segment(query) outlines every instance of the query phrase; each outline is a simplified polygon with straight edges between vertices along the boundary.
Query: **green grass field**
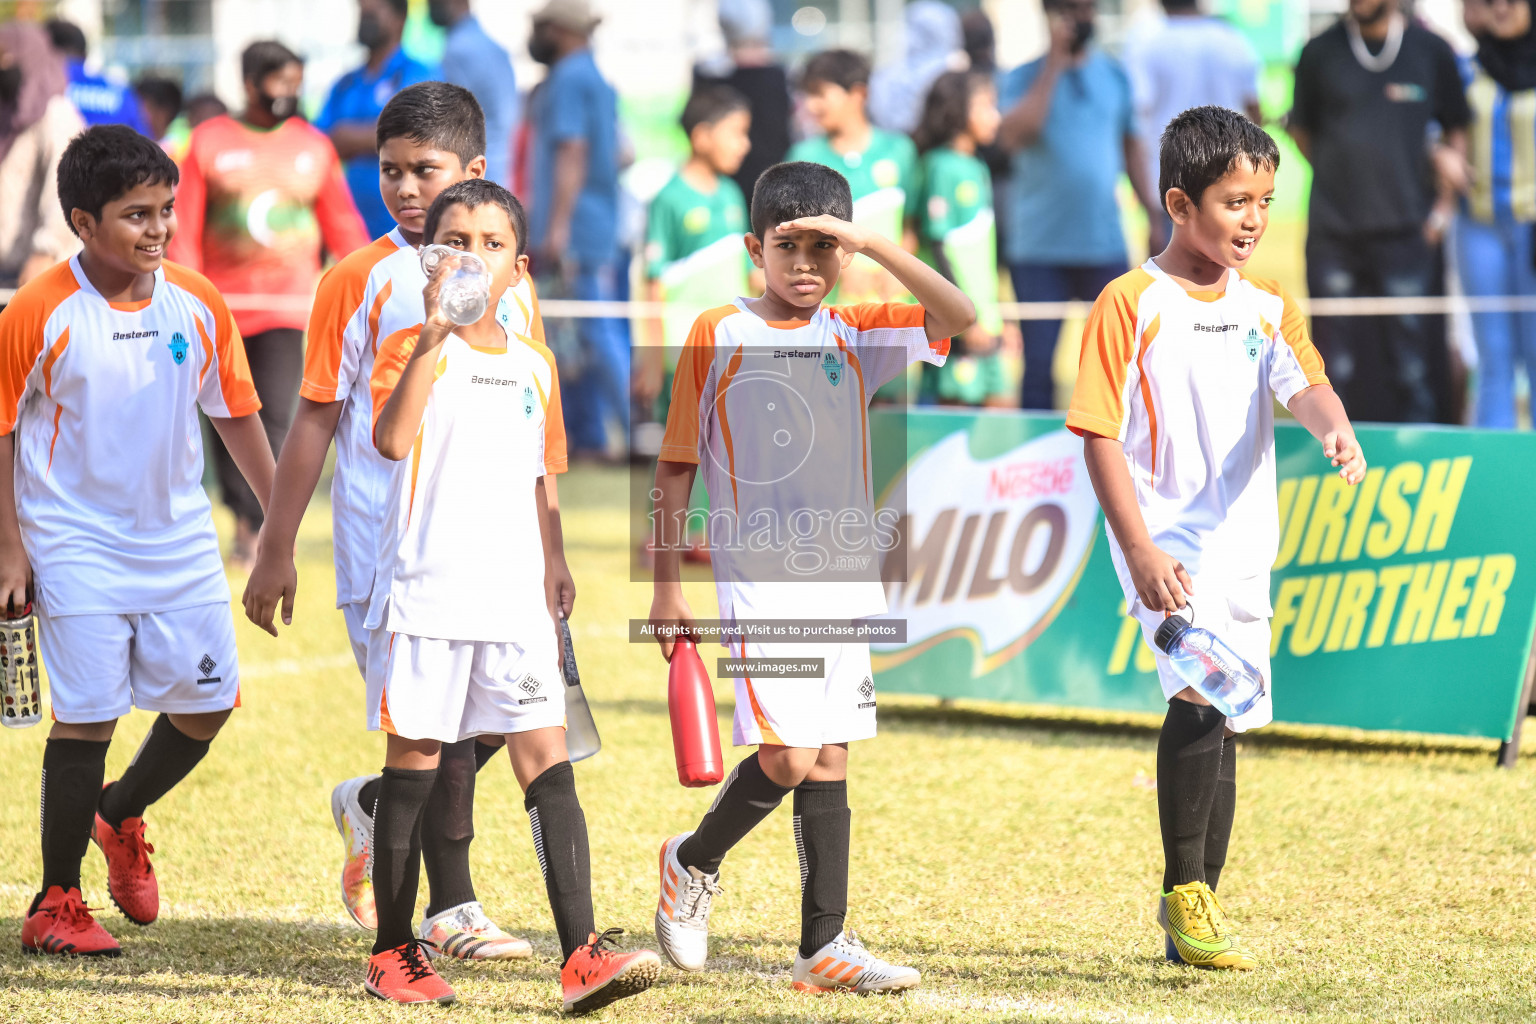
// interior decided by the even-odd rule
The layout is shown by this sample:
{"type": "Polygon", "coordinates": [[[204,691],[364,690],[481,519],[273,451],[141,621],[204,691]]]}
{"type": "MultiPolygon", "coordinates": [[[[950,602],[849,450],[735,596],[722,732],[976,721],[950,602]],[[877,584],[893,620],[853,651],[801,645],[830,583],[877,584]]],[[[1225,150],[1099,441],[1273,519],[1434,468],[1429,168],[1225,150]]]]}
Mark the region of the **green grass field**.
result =
{"type": "MultiPolygon", "coordinates": [[[[639,1022],[984,1021],[1530,1021],[1536,1013],[1536,742],[1517,771],[1494,770],[1490,745],[1274,729],[1244,743],[1234,852],[1223,880],[1224,902],[1264,964],[1248,976],[1219,976],[1164,965],[1152,905],[1161,865],[1153,789],[1156,720],[973,706],[937,709],[933,700],[883,699],[881,737],[856,747],[850,776],[855,829],[850,922],[874,949],[922,969],[923,987],[903,998],[810,1000],[788,989],[798,918],[797,866],[786,804],[725,863],[709,972],[689,977],[668,969],[655,990],[602,1012],[598,1019],[639,1022]]],[[[194,776],[148,813],[164,904],[159,922],[142,931],[109,908],[98,916],[126,947],[118,961],[74,962],[21,956],[18,931],[37,876],[37,784],[45,728],[0,735],[0,880],[0,1022],[543,1020],[558,1015],[556,945],[517,784],[503,761],[481,772],[474,857],[479,896],[497,921],[534,941],[533,963],[445,966],[460,1002],[449,1010],[385,1006],[362,993],[369,937],[353,926],[338,902],[339,841],[327,802],[333,783],[379,766],[383,743],[363,730],[361,689],[332,600],[328,508],[317,500],[300,542],[301,590],[295,626],[276,641],[240,620],[244,704],[194,776]]],[[[628,941],[650,944],[658,842],[693,823],[713,796],[677,786],[668,732],[663,665],[653,649],[628,645],[624,621],[647,611],[648,588],[627,582],[624,475],[581,469],[561,484],[566,534],[579,592],[573,624],[584,681],[607,746],[577,771],[592,840],[598,925],[628,928],[628,941]]],[[[123,769],[151,719],[141,711],[123,722],[109,760],[109,778],[123,769]]],[[[83,874],[87,901],[107,907],[103,862],[93,847],[83,874]]],[[[698,614],[712,614],[710,590],[700,585],[692,595],[698,614]]],[[[722,728],[729,737],[730,689],[719,689],[722,728]]]]}

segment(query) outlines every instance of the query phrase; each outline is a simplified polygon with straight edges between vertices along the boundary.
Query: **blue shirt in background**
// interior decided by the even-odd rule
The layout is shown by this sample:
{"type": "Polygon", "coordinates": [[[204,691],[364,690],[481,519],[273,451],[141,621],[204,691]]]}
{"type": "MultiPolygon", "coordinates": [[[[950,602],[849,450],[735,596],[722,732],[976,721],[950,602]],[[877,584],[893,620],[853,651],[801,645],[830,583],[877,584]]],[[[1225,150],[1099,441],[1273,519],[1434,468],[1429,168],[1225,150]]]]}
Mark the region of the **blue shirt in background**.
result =
{"type": "Polygon", "coordinates": [[[535,245],[542,245],[547,231],[552,198],[556,147],[563,141],[581,139],[587,143],[588,170],[572,216],[570,254],[586,268],[608,263],[616,256],[618,211],[617,116],[615,91],[602,77],[588,48],[567,55],[552,68],[534,100],[533,201],[529,210],[531,235],[535,245]]]}
{"type": "Polygon", "coordinates": [[[487,178],[506,187],[511,188],[511,155],[512,141],[519,111],[519,98],[509,54],[486,33],[477,18],[470,14],[448,29],[443,60],[444,80],[469,90],[480,104],[486,119],[486,138],[487,178]]]}
{"type": "MultiPolygon", "coordinates": [[[[1124,137],[1133,131],[1133,110],[1128,79],[1117,62],[1095,49],[1081,65],[1064,71],[1057,80],[1040,140],[1012,156],[1010,205],[1006,256],[1011,263],[1039,263],[1067,266],[1084,266],[1123,262],[1128,258],[1116,196],[1117,183],[1124,170],[1124,137]]],[[[1044,66],[1044,57],[1001,76],[999,106],[1006,112],[1024,96],[1044,66]]]]}
{"type": "MultiPolygon", "coordinates": [[[[335,83],[319,116],[313,124],[326,133],[340,123],[355,122],[370,125],[376,121],[383,108],[396,93],[410,85],[438,78],[437,70],[410,57],[398,46],[377,73],[371,75],[366,64],[344,75],[335,83]]],[[[381,237],[396,226],[380,195],[377,154],[365,153],[345,161],[345,177],[355,202],[372,238],[381,237]]]]}
{"type": "Polygon", "coordinates": [[[68,59],[67,66],[69,84],[66,89],[66,97],[75,105],[87,125],[124,124],[143,134],[148,134],[149,130],[136,95],[130,87],[114,83],[101,76],[85,72],[83,60],[68,59]]]}

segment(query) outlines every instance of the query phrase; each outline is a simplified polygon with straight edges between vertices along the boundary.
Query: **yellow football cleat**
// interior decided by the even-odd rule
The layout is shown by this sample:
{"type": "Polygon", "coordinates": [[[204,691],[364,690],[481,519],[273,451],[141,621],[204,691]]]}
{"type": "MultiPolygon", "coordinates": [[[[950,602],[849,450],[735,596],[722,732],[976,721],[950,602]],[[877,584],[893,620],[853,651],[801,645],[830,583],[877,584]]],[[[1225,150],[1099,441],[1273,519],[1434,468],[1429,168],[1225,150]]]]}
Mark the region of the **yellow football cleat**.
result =
{"type": "Polygon", "coordinates": [[[1158,906],[1158,922],[1168,937],[1170,949],[1180,961],[1196,967],[1208,969],[1251,970],[1257,966],[1257,959],[1252,953],[1238,945],[1238,941],[1211,889],[1203,882],[1192,882],[1177,886],[1170,892],[1161,894],[1158,906]]]}

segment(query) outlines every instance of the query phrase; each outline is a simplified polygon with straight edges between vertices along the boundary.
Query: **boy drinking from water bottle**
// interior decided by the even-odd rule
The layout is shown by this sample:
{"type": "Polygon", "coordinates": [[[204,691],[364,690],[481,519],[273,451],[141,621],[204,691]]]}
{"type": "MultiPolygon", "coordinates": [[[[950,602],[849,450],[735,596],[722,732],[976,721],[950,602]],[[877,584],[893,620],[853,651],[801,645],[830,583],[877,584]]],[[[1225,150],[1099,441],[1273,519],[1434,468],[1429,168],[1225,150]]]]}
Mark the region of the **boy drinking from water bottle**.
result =
{"type": "MultiPolygon", "coordinates": [[[[665,628],[693,624],[677,575],[687,502],[696,471],[703,471],[711,504],[709,541],[722,619],[742,625],[760,619],[858,620],[887,610],[877,562],[860,529],[874,522],[867,406],[875,391],[917,361],[942,364],[953,338],[975,322],[975,308],[962,291],[892,241],[855,224],[849,183],[836,171],[818,164],[794,161],[767,169],[756,183],[746,248],[765,276],[765,293],[708,311],[697,319],[678,365],[654,491],[659,519],[652,619],[667,657],[674,648],[665,628]],[[842,271],[859,253],[882,266],[919,302],[823,307],[842,271]],[[744,537],[775,521],[798,534],[788,551],[744,537]],[[851,530],[811,536],[803,529],[812,521],[835,521],[851,530]],[[822,544],[837,561],[799,558],[822,544]],[[837,571],[862,559],[871,570],[862,575],[837,571]]],[[[792,980],[798,992],[893,991],[916,986],[919,972],[874,957],[845,926],[850,852],[850,814],[847,796],[848,744],[875,735],[875,699],[868,642],[773,644],[737,641],[730,651],[744,661],[775,655],[823,664],[819,677],[764,679],[745,665],[736,679],[735,744],[759,747],[736,766],[696,830],[669,838],[661,847],[656,934],[662,950],[680,970],[701,971],[707,959],[708,919],[724,856],[792,792],[802,883],[801,927],[792,980]]]]}
{"type": "Polygon", "coordinates": [[[549,348],[505,328],[495,305],[526,274],[526,219],[520,203],[501,186],[477,178],[448,187],[434,202],[424,222],[424,240],[476,256],[489,273],[488,304],[477,323],[456,326],[440,306],[440,292],[457,259],[440,262],[422,293],[426,322],[391,335],[380,344],[371,377],[374,445],[391,465],[373,594],[368,613],[370,674],[379,687],[379,720],[388,742],[374,819],[374,891],[378,928],[365,986],[371,994],[401,1002],[452,1002],[454,992],[431,968],[424,943],[412,932],[423,828],[443,745],[492,734],[504,738],[521,788],[561,947],[563,1008],[582,1013],[644,990],[658,977],[659,959],[646,949],[621,955],[610,947],[614,929],[598,934],[594,926],[587,831],[564,738],[565,687],[559,671],[558,600],[545,478],[565,450],[558,377],[549,348]]]}
{"type": "MultiPolygon", "coordinates": [[[[1086,464],[1107,522],[1110,550],[1130,613],[1139,620],[1149,645],[1163,619],[1180,611],[1222,638],[1269,680],[1269,571],[1279,548],[1272,400],[1278,399],[1322,444],[1324,455],[1350,485],[1362,480],[1367,466],[1344,408],[1331,387],[1296,303],[1276,285],[1244,271],[1267,225],[1279,154],[1273,139],[1244,116],[1218,106],[1189,109],[1170,122],[1161,139],[1160,191],[1175,227],[1166,250],[1111,283],[1096,301],[1085,328],[1079,374],[1066,424],[1083,438],[1086,464]]],[[[1242,946],[1214,894],[1227,854],[1235,806],[1235,733],[1267,724],[1273,715],[1269,695],[1231,721],[1177,675],[1165,654],[1157,653],[1158,674],[1169,705],[1157,751],[1157,789],[1165,866],[1157,911],[1169,960],[1206,968],[1252,970],[1258,958],[1242,946]]]]}

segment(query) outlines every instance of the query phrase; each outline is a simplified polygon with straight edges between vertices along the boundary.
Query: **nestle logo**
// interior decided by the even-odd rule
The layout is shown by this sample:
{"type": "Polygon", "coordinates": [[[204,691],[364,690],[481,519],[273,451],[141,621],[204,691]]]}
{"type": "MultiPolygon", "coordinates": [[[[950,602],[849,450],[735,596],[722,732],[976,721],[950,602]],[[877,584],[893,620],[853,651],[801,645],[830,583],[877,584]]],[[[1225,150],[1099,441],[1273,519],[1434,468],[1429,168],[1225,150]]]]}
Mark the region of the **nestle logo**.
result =
{"type": "Polygon", "coordinates": [[[1221,324],[1211,325],[1196,323],[1192,328],[1197,332],[1222,333],[1239,329],[1239,325],[1233,324],[1221,324]]]}

